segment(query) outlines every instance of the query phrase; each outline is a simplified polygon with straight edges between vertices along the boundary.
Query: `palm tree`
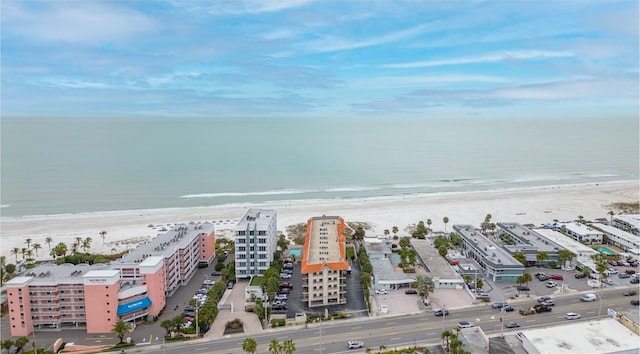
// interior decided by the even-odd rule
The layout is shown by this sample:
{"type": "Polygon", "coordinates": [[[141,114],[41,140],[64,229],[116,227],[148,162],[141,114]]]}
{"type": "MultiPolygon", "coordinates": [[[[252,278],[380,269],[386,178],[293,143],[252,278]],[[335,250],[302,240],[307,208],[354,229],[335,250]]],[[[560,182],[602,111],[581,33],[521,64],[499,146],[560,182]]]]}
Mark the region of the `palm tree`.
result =
{"type": "Polygon", "coordinates": [[[170,333],[171,335],[171,330],[173,327],[173,323],[171,319],[165,319],[167,320],[163,320],[160,324],[160,326],[166,330],[166,334],[165,337],[169,337],[170,333]]]}
{"type": "Polygon", "coordinates": [[[279,354],[281,349],[281,346],[278,340],[276,339],[272,339],[269,344],[269,350],[271,354],[279,354]]]}
{"type": "Polygon", "coordinates": [[[390,233],[389,229],[385,229],[384,232],[385,237],[388,237],[390,233]]]}
{"type": "Polygon", "coordinates": [[[25,260],[27,252],[28,249],[26,248],[21,248],[20,252],[22,256],[23,261],[25,260]]]}
{"type": "Polygon", "coordinates": [[[52,237],[48,236],[47,238],[46,236],[45,242],[48,246],[49,248],[50,253],[51,251],[51,244],[53,241],[52,237]]]}
{"type": "Polygon", "coordinates": [[[257,343],[255,339],[251,338],[247,338],[243,341],[242,346],[242,350],[243,350],[247,353],[251,354],[255,354],[255,353],[257,349],[257,343]]]}
{"type": "Polygon", "coordinates": [[[113,326],[112,331],[119,339],[119,343],[123,343],[123,339],[127,332],[128,333],[131,329],[131,324],[122,320],[118,320],[113,326]]]}
{"type": "Polygon", "coordinates": [[[578,215],[578,220],[579,218],[580,223],[584,223],[584,216],[580,215],[578,215]]]}
{"type": "Polygon", "coordinates": [[[434,289],[434,285],[433,281],[429,276],[422,274],[417,274],[415,278],[415,280],[414,287],[417,289],[421,296],[426,297],[424,298],[428,297],[429,293],[433,291],[434,289]]]}
{"type": "Polygon", "coordinates": [[[82,247],[85,251],[85,253],[90,249],[92,241],[92,238],[90,237],[86,237],[82,242],[82,247]]]}
{"type": "Polygon", "coordinates": [[[386,350],[386,346],[384,345],[380,345],[379,348],[380,352],[382,353],[386,350]]]}
{"type": "Polygon", "coordinates": [[[30,245],[32,241],[32,239],[31,238],[27,238],[26,240],[25,238],[25,242],[27,245],[27,249],[30,249],[31,247],[31,245],[30,245]]]}
{"type": "Polygon", "coordinates": [[[15,248],[11,249],[10,254],[16,255],[15,256],[16,263],[18,263],[18,256],[20,253],[20,249],[17,247],[13,247],[15,248]]]}
{"type": "Polygon", "coordinates": [[[540,266],[540,262],[541,263],[548,259],[549,257],[547,252],[541,251],[536,255],[536,259],[539,264],[537,265],[540,266]]]}
{"type": "Polygon", "coordinates": [[[531,274],[527,273],[523,273],[523,275],[522,276],[525,284],[528,284],[528,282],[532,281],[533,278],[532,278],[531,274]]]}
{"type": "Polygon", "coordinates": [[[39,243],[34,243],[32,247],[32,248],[35,252],[36,256],[38,256],[38,250],[42,248],[41,244],[39,243]]]}
{"type": "Polygon", "coordinates": [[[431,230],[432,221],[431,219],[427,219],[427,223],[426,221],[428,228],[428,232],[432,231],[431,230]]]}
{"type": "Polygon", "coordinates": [[[447,330],[446,330],[441,333],[442,345],[445,349],[445,352],[448,353],[449,351],[449,341],[453,334],[451,331],[447,330]],[[445,344],[445,340],[446,342],[446,347],[445,344]]]}
{"type": "Polygon", "coordinates": [[[102,238],[103,243],[104,245],[105,236],[107,235],[107,231],[103,231],[105,230],[101,231],[99,234],[102,238]]]}
{"type": "Polygon", "coordinates": [[[444,231],[446,235],[446,228],[449,221],[449,219],[446,215],[443,219],[443,223],[445,224],[445,231],[444,231]]]}
{"type": "Polygon", "coordinates": [[[392,229],[392,233],[393,231],[394,236],[397,236],[397,233],[399,230],[397,226],[393,226],[392,229]]]}
{"type": "Polygon", "coordinates": [[[601,286],[600,302],[598,316],[600,318],[602,306],[602,294],[604,287],[604,280],[609,276],[605,272],[607,269],[607,258],[603,253],[598,253],[591,256],[595,263],[595,269],[600,275],[600,288],[601,286]]]}
{"type": "Polygon", "coordinates": [[[374,351],[370,348],[366,348],[365,351],[366,354],[370,354],[374,351]]]}
{"type": "Polygon", "coordinates": [[[614,215],[616,214],[612,211],[610,211],[606,214],[610,215],[610,225],[613,225],[612,219],[613,215],[614,215]]]}
{"type": "Polygon", "coordinates": [[[282,350],[283,350],[285,354],[292,354],[295,352],[296,348],[294,341],[290,339],[288,339],[283,342],[282,350]]]}

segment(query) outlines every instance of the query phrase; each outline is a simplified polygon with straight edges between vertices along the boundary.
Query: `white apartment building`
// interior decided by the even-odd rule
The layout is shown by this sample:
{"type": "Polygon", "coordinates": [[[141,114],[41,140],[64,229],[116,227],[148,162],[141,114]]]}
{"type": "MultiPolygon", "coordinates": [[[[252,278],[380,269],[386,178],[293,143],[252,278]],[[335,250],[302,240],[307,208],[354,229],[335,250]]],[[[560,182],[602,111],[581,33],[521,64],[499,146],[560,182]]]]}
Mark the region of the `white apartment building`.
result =
{"type": "Polygon", "coordinates": [[[618,228],[628,231],[636,235],[640,235],[640,214],[622,214],[620,215],[616,215],[612,217],[613,225],[618,228]]]}
{"type": "Polygon", "coordinates": [[[237,279],[245,278],[249,278],[254,275],[262,275],[270,266],[277,247],[277,215],[275,210],[269,209],[249,209],[240,220],[236,226],[235,231],[235,267],[237,279]]]}
{"type": "Polygon", "coordinates": [[[608,243],[616,246],[622,249],[626,252],[630,250],[636,250],[640,249],[640,236],[624,231],[615,227],[603,224],[595,223],[594,222],[593,226],[598,228],[602,230],[608,237],[608,243]]]}
{"type": "Polygon", "coordinates": [[[596,243],[601,245],[603,237],[603,232],[597,230],[585,224],[571,222],[567,223],[560,224],[560,231],[571,237],[575,240],[584,244],[591,244],[596,243]]]}

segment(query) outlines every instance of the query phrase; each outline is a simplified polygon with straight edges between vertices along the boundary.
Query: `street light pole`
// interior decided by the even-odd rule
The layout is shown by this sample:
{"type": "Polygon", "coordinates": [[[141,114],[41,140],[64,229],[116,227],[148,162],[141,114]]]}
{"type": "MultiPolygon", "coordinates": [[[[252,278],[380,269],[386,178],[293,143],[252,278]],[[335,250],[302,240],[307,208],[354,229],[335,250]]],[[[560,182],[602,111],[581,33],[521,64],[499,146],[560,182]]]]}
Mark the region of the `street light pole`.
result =
{"type": "Polygon", "coordinates": [[[197,303],[196,306],[196,338],[199,338],[199,330],[198,317],[199,307],[199,303],[197,303]]]}
{"type": "Polygon", "coordinates": [[[504,317],[503,319],[505,312],[506,314],[505,310],[506,302],[503,301],[503,306],[501,309],[500,324],[501,322],[501,337],[504,337],[503,331],[504,327],[504,317]]]}
{"type": "Polygon", "coordinates": [[[323,319],[319,318],[319,330],[320,344],[319,353],[322,354],[322,328],[321,326],[322,320],[323,319]]]}
{"type": "Polygon", "coordinates": [[[446,304],[443,304],[443,308],[442,309],[443,313],[442,326],[442,332],[444,332],[445,321],[446,313],[446,304]]]}

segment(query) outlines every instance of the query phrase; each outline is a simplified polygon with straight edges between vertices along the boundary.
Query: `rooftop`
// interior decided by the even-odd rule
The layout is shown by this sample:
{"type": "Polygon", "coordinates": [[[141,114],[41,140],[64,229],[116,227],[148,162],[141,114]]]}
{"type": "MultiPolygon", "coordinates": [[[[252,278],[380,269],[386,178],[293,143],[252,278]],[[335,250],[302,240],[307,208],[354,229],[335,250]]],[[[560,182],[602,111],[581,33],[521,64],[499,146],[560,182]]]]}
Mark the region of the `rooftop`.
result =
{"type": "Polygon", "coordinates": [[[578,235],[596,235],[601,234],[601,232],[591,227],[581,223],[570,222],[568,223],[563,223],[559,225],[569,230],[578,235]]]}
{"type": "Polygon", "coordinates": [[[529,245],[534,247],[538,252],[557,253],[560,247],[561,246],[544,238],[534,230],[532,230],[518,223],[497,223],[497,226],[514,237],[515,245],[505,245],[506,248],[515,250],[523,245],[529,245]]]}
{"type": "Polygon", "coordinates": [[[534,230],[539,234],[550,241],[559,245],[563,248],[575,254],[577,261],[590,268],[595,270],[595,264],[590,257],[598,253],[597,251],[557,231],[550,229],[542,228],[534,230]]]}
{"type": "Polygon", "coordinates": [[[511,266],[522,267],[522,264],[515,259],[506,251],[491,241],[472,225],[454,225],[453,227],[455,231],[469,243],[474,245],[477,250],[484,254],[486,260],[501,264],[505,266],[511,266]]]}
{"type": "Polygon", "coordinates": [[[524,335],[535,347],[541,353],[566,354],[581,353],[619,353],[631,351],[637,352],[640,337],[614,319],[606,319],[583,322],[575,322],[559,326],[553,326],[537,329],[527,330],[523,330],[524,335]]]}
{"type": "Polygon", "coordinates": [[[410,241],[418,256],[426,265],[429,277],[438,277],[441,279],[457,279],[463,281],[460,276],[447,262],[438,252],[433,245],[428,239],[415,239],[411,238],[410,241]]]}
{"type": "Polygon", "coordinates": [[[119,264],[124,263],[142,263],[146,258],[154,256],[168,256],[175,252],[176,248],[186,248],[196,235],[202,233],[211,234],[214,230],[214,225],[209,222],[192,222],[185,224],[175,224],[171,229],[164,233],[158,235],[146,243],[140,245],[113,263],[119,264]]]}
{"type": "Polygon", "coordinates": [[[390,261],[387,259],[370,259],[373,270],[374,277],[376,278],[378,283],[383,284],[409,284],[415,282],[415,274],[407,274],[400,272],[396,272],[390,261]]]}
{"type": "Polygon", "coordinates": [[[636,228],[636,229],[640,229],[640,214],[620,214],[622,215],[617,215],[613,216],[613,219],[623,221],[623,222],[636,228]]]}
{"type": "Polygon", "coordinates": [[[627,240],[631,242],[637,242],[640,240],[640,236],[633,234],[615,227],[605,224],[595,223],[591,225],[600,229],[609,234],[614,235],[623,239],[627,240]]]}
{"type": "Polygon", "coordinates": [[[272,209],[262,209],[252,208],[254,209],[249,209],[239,221],[236,226],[235,230],[245,230],[248,228],[254,228],[258,230],[264,230],[268,229],[270,224],[276,217],[276,211],[272,209]]]}
{"type": "Polygon", "coordinates": [[[25,273],[23,276],[16,278],[16,284],[28,281],[30,285],[45,285],[68,284],[79,284],[83,283],[83,276],[90,271],[109,271],[109,264],[96,264],[92,265],[84,264],[73,265],[68,263],[60,265],[57,265],[53,263],[43,263],[38,266],[25,273]]]}
{"type": "Polygon", "coordinates": [[[324,216],[320,217],[313,217],[308,220],[301,270],[303,274],[320,271],[325,265],[334,270],[346,270],[349,266],[345,256],[345,238],[343,233],[345,226],[344,220],[340,217],[336,216],[324,216]]]}

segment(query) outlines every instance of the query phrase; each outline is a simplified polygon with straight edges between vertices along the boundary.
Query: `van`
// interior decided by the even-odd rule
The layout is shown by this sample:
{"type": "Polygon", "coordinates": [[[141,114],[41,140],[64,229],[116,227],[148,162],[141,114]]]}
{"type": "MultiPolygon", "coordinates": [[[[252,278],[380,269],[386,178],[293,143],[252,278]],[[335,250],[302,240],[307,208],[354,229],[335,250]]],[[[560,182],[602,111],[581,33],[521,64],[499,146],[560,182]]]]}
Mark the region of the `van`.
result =
{"type": "Polygon", "coordinates": [[[589,294],[585,294],[581,296],[580,300],[583,302],[588,302],[595,301],[597,297],[596,298],[596,294],[591,293],[589,294]]]}

